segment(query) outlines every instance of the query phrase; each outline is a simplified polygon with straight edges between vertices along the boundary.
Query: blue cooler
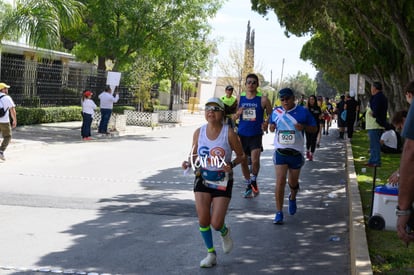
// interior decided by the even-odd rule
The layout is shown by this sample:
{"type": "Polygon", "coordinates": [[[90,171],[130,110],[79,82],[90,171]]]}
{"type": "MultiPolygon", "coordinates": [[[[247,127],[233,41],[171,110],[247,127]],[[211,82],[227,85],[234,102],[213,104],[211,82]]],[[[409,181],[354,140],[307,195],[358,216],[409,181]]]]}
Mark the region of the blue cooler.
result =
{"type": "Polygon", "coordinates": [[[380,230],[391,230],[396,231],[396,224],[397,218],[395,212],[396,207],[398,203],[398,188],[393,187],[384,185],[380,185],[375,188],[373,207],[372,210],[372,215],[368,222],[369,227],[373,229],[380,230]]]}

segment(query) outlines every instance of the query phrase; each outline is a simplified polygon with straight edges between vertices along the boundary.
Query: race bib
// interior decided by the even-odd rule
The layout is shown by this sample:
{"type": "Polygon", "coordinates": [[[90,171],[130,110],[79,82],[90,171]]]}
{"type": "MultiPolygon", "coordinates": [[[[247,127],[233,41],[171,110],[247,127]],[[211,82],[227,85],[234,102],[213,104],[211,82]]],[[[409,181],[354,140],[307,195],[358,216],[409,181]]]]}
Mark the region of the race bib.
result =
{"type": "Polygon", "coordinates": [[[255,121],[256,119],[256,109],[254,108],[245,108],[247,109],[243,109],[243,111],[242,116],[243,120],[255,121]]]}
{"type": "Polygon", "coordinates": [[[211,171],[203,169],[201,171],[201,175],[204,181],[204,185],[210,188],[225,191],[227,187],[227,185],[229,178],[228,174],[223,171],[211,171]]]}
{"type": "Polygon", "coordinates": [[[295,144],[295,131],[293,130],[281,130],[279,131],[278,132],[278,140],[279,144],[284,145],[291,145],[295,144]]]}
{"type": "Polygon", "coordinates": [[[218,181],[214,181],[204,180],[206,185],[210,188],[219,190],[224,191],[227,189],[227,184],[229,179],[228,174],[227,172],[226,175],[222,180],[218,181]]]}

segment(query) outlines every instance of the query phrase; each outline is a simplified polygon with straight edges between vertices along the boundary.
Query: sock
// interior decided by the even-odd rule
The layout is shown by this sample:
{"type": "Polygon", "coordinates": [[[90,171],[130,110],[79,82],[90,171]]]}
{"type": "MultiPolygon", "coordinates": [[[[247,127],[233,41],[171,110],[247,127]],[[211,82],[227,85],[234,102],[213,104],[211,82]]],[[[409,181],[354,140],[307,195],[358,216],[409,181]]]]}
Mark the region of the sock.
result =
{"type": "Polygon", "coordinates": [[[257,176],[252,174],[251,177],[251,181],[256,181],[257,177],[257,176]]]}
{"type": "Polygon", "coordinates": [[[221,236],[225,236],[227,234],[228,230],[228,229],[225,223],[224,223],[221,229],[218,230],[221,232],[221,236]]]}
{"type": "Polygon", "coordinates": [[[207,248],[209,253],[214,253],[215,251],[213,244],[212,232],[210,226],[204,227],[200,226],[199,229],[205,244],[207,248]]]}

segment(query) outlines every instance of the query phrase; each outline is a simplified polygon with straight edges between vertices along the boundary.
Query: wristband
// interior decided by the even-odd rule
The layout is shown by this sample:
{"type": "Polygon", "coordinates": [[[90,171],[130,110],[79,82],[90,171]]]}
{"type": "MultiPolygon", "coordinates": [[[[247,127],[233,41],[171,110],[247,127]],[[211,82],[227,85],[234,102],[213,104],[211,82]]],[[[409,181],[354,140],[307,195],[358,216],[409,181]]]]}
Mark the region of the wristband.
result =
{"type": "Polygon", "coordinates": [[[407,216],[411,215],[412,210],[410,209],[404,210],[400,210],[400,209],[397,205],[395,212],[397,216],[407,216]]]}

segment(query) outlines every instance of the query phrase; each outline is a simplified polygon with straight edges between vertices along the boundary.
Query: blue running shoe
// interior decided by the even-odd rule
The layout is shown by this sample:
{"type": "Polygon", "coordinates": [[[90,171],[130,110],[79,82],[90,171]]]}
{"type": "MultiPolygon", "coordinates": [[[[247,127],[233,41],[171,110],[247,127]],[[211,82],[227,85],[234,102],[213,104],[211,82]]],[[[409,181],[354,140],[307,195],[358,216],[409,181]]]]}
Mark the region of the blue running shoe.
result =
{"type": "Polygon", "coordinates": [[[244,198],[253,198],[254,196],[253,191],[251,185],[249,185],[246,189],[243,195],[244,198]]]}
{"type": "Polygon", "coordinates": [[[275,218],[273,222],[275,224],[283,224],[283,213],[282,211],[278,211],[275,216],[275,218]]]}
{"type": "Polygon", "coordinates": [[[288,210],[290,215],[294,215],[295,214],[297,210],[296,199],[295,200],[291,200],[290,197],[291,199],[291,194],[289,194],[289,200],[288,210]]]}

